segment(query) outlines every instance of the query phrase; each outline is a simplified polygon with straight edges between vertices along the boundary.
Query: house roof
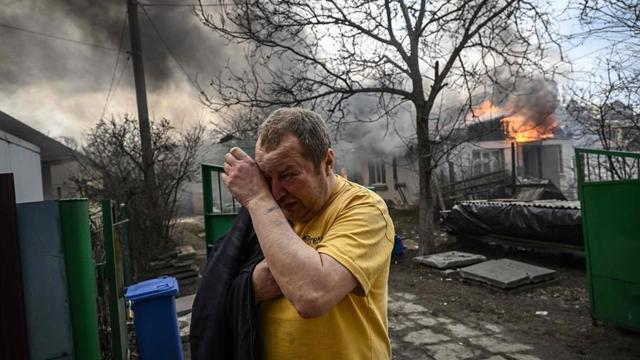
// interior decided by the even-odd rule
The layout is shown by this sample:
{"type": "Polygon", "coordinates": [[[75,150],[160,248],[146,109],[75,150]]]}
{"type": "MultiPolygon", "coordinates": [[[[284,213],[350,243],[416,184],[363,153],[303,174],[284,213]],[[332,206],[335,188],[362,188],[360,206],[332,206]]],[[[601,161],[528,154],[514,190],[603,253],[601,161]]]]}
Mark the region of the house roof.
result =
{"type": "Polygon", "coordinates": [[[40,154],[41,162],[59,162],[63,161],[76,160],[82,156],[82,155],[56,140],[34,129],[5,113],[0,110],[0,130],[10,134],[21,139],[37,146],[40,148],[40,154]]]}

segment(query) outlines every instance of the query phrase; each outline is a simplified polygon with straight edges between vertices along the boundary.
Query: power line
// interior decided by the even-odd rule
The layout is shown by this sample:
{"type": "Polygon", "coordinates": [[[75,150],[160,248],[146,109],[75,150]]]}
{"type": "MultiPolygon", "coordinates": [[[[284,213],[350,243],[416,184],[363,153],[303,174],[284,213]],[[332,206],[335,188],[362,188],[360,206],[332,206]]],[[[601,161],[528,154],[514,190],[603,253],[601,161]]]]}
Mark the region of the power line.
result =
{"type": "Polygon", "coordinates": [[[118,49],[98,44],[91,43],[79,40],[71,39],[55,35],[53,35],[41,32],[23,28],[7,24],[0,23],[0,27],[2,27],[17,31],[28,33],[44,37],[73,43],[88,46],[105,50],[114,51],[121,51],[118,49]]]}
{"type": "MultiPolygon", "coordinates": [[[[116,92],[126,70],[130,69],[127,65],[130,59],[131,59],[130,54],[124,61],[122,68],[118,77],[118,79],[113,89],[111,98],[109,99],[112,100],[113,96],[116,92]]],[[[103,114],[101,118],[102,119],[106,113],[106,110],[103,110],[103,114]]]]}
{"type": "Polygon", "coordinates": [[[164,46],[168,53],[171,57],[176,63],[184,74],[190,81],[197,90],[201,93],[202,91],[196,81],[190,76],[181,63],[174,54],[166,42],[161,35],[159,30],[144,7],[141,7],[145,16],[148,20],[155,32],[157,36],[160,41],[164,46]]]}
{"type": "Polygon", "coordinates": [[[109,103],[112,98],[115,91],[112,92],[113,86],[119,63],[120,55],[120,51],[122,48],[124,42],[124,38],[125,28],[127,16],[126,9],[124,15],[122,22],[118,51],[116,55],[116,59],[110,83],[109,88],[103,109],[100,119],[103,119],[107,109],[109,103]]]}

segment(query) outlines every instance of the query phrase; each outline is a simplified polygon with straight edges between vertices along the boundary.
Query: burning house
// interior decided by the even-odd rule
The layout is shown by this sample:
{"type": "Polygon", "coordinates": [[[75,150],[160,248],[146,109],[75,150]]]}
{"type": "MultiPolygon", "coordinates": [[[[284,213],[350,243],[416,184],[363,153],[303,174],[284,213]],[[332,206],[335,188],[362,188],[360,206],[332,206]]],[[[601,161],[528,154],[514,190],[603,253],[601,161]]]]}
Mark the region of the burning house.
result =
{"type": "Polygon", "coordinates": [[[450,233],[466,238],[536,248],[552,248],[569,252],[582,252],[582,235],[580,205],[576,200],[573,138],[560,127],[558,118],[563,112],[557,110],[557,92],[540,94],[532,93],[528,96],[510,97],[506,103],[498,105],[486,100],[471,109],[466,118],[467,126],[461,136],[467,139],[446,164],[446,169],[440,169],[441,176],[449,175],[449,182],[442,188],[443,196],[451,207],[443,213],[444,228],[450,233]]]}
{"type": "Polygon", "coordinates": [[[559,190],[562,195],[556,190],[557,198],[575,199],[573,144],[570,134],[566,134],[560,126],[555,110],[557,105],[556,94],[552,96],[539,97],[535,100],[522,100],[522,97],[512,97],[504,104],[498,105],[486,100],[471,108],[466,117],[466,128],[459,130],[452,142],[458,141],[462,143],[450,154],[438,173],[441,179],[443,196],[451,200],[499,198],[515,196],[519,193],[527,192],[530,199],[542,198],[542,188],[559,190]],[[537,194],[526,190],[536,188],[537,194]]]}

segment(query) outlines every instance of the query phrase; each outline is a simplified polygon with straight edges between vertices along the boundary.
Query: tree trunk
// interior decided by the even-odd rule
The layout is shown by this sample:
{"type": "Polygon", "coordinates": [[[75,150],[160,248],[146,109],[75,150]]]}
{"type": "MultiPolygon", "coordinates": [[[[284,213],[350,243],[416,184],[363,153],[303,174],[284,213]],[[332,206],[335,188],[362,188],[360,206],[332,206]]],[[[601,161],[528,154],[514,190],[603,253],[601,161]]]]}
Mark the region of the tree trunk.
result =
{"type": "Polygon", "coordinates": [[[435,249],[435,243],[433,235],[434,224],[433,223],[433,212],[434,198],[431,189],[432,161],[431,150],[431,145],[429,136],[428,112],[423,104],[416,107],[417,150],[418,163],[419,183],[420,192],[418,204],[419,211],[418,230],[420,240],[419,255],[431,254],[435,249]]]}

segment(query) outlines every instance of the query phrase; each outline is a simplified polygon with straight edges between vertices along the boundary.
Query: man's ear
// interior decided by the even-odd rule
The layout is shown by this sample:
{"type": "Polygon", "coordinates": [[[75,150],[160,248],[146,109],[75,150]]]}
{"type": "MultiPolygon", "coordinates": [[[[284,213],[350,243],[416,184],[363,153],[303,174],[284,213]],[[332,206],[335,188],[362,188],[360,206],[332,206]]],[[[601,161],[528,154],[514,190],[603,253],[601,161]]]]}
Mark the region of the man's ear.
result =
{"type": "Polygon", "coordinates": [[[329,148],[326,155],[324,163],[325,173],[330,175],[333,171],[334,161],[334,156],[333,149],[329,148]]]}

